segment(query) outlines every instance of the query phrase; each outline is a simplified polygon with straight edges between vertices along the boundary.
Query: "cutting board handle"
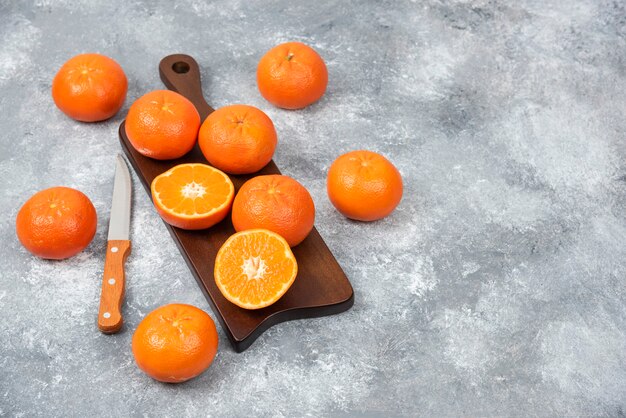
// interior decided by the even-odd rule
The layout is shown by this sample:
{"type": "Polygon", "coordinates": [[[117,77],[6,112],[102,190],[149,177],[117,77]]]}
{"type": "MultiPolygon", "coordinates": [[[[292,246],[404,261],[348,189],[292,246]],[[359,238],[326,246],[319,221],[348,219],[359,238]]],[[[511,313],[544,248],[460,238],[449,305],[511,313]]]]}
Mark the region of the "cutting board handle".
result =
{"type": "Polygon", "coordinates": [[[201,78],[198,64],[193,57],[183,54],[173,54],[162,59],[159,64],[159,72],[162,81],[169,89],[179,93],[187,98],[194,104],[203,120],[215,110],[205,101],[202,91],[201,78]]]}

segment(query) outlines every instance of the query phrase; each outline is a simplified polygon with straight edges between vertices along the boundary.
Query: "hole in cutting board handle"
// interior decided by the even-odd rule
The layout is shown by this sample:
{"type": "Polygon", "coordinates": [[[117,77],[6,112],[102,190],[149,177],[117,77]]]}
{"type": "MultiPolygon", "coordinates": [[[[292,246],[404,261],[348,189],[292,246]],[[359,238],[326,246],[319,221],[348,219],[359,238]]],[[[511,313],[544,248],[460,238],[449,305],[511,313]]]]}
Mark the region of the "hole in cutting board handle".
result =
{"type": "Polygon", "coordinates": [[[190,68],[189,64],[185,62],[181,61],[177,61],[179,62],[175,62],[172,66],[172,70],[177,73],[180,74],[184,74],[188,72],[189,72],[190,68]]]}

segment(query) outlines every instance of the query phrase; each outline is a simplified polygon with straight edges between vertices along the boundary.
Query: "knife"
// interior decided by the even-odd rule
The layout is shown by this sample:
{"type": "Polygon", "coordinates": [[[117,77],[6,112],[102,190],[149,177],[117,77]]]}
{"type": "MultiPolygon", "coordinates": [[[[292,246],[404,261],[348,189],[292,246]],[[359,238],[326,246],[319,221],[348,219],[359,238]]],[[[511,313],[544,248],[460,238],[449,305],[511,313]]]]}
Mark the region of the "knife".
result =
{"type": "Polygon", "coordinates": [[[123,322],[121,307],[125,290],[125,280],[124,263],[130,252],[131,245],[129,237],[132,187],[128,166],[122,156],[118,153],[117,157],[108,235],[107,251],[106,253],[98,319],[98,327],[102,333],[110,334],[118,332],[122,326],[123,322]]]}

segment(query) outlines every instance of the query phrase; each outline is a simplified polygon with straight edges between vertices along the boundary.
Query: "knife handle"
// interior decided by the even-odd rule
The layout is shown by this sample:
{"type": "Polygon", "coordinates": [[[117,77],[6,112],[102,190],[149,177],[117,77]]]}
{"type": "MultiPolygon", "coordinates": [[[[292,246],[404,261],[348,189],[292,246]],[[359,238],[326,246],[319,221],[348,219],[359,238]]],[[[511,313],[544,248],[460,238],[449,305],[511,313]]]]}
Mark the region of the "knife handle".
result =
{"type": "Polygon", "coordinates": [[[107,246],[105,261],[99,312],[97,321],[100,331],[107,334],[115,333],[119,331],[123,323],[121,308],[125,290],[125,279],[124,264],[127,257],[130,253],[131,244],[129,240],[109,240],[107,246]]]}

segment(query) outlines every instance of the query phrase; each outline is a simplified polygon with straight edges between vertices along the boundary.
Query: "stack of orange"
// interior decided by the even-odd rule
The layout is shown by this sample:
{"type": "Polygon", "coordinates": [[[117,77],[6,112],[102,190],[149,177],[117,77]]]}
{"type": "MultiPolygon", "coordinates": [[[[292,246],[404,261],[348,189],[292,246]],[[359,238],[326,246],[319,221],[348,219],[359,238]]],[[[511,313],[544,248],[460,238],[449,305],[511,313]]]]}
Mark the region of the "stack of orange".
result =
{"type": "MultiPolygon", "coordinates": [[[[126,132],[133,146],[143,155],[158,159],[173,159],[184,155],[198,142],[201,151],[211,166],[199,164],[185,164],[177,166],[155,178],[151,188],[154,204],[162,218],[171,225],[185,229],[205,229],[221,221],[232,208],[232,223],[238,233],[225,243],[219,253],[215,268],[215,281],[226,298],[242,308],[258,309],[278,300],[290,286],[297,270],[291,251],[275,250],[282,245],[289,247],[299,245],[312,230],[315,217],[315,205],[308,191],[295,179],[280,175],[266,175],[251,177],[234,196],[234,187],[225,173],[236,175],[257,173],[270,162],[277,144],[277,134],[272,120],[260,109],[247,105],[225,106],[213,112],[200,124],[196,110],[184,97],[169,91],[156,91],[143,96],[132,105],[126,120],[126,132]],[[275,260],[271,254],[285,254],[295,268],[279,269],[285,259],[275,260]]],[[[367,151],[355,151],[339,157],[329,169],[327,184],[329,198],[338,211],[350,218],[363,221],[372,221],[388,215],[399,203],[402,193],[402,182],[398,170],[381,155],[367,151]]],[[[262,96],[274,105],[287,109],[300,109],[317,101],[324,95],[328,81],[328,72],[323,59],[309,46],[295,41],[273,47],[260,60],[257,69],[257,83],[262,96]]]]}
{"type": "MultiPolygon", "coordinates": [[[[295,179],[280,175],[263,175],[250,178],[236,194],[233,183],[226,173],[237,175],[257,173],[271,161],[277,145],[277,134],[272,120],[260,109],[246,105],[232,105],[216,110],[202,122],[193,104],[182,95],[168,90],[158,90],[146,94],[132,103],[125,121],[125,132],[133,147],[144,156],[159,160],[177,159],[188,153],[197,143],[209,164],[179,164],[156,177],[151,186],[153,202],[160,216],[171,225],[185,229],[206,229],[223,220],[232,209],[232,223],[237,232],[227,239],[217,254],[214,273],[216,284],[226,299],[244,309],[261,309],[278,301],[294,282],[299,267],[290,248],[303,242],[314,226],[315,205],[308,191],[295,179]]],[[[173,304],[157,309],[142,321],[134,334],[132,347],[138,366],[155,379],[167,382],[180,382],[198,375],[210,365],[217,351],[217,334],[212,318],[193,306],[173,304]]],[[[96,211],[87,197],[74,189],[54,188],[40,192],[24,204],[17,217],[17,234],[24,246],[36,255],[48,258],[65,258],[77,253],[87,246],[95,233],[96,211]]],[[[337,158],[330,167],[327,179],[327,191],[331,203],[346,217],[362,221],[373,221],[389,215],[401,201],[403,186],[399,171],[382,155],[365,150],[349,152],[337,158]]],[[[127,91],[127,79],[121,67],[112,59],[96,54],[83,54],[70,59],[59,71],[52,84],[52,96],[59,109],[74,119],[91,122],[110,118],[122,107],[127,91]]],[[[290,42],[274,47],[259,60],[256,74],[259,91],[267,101],[283,109],[300,109],[319,101],[327,89],[328,72],[322,57],[310,47],[298,42],[290,42]]]]}

